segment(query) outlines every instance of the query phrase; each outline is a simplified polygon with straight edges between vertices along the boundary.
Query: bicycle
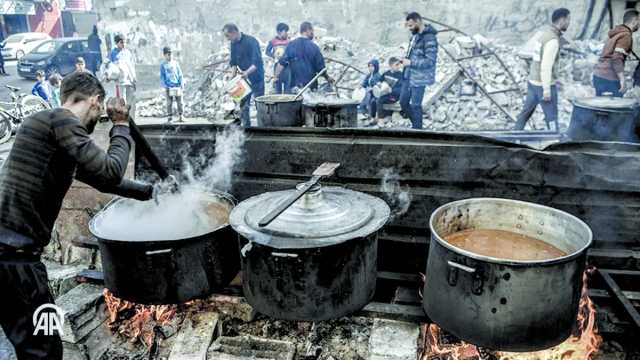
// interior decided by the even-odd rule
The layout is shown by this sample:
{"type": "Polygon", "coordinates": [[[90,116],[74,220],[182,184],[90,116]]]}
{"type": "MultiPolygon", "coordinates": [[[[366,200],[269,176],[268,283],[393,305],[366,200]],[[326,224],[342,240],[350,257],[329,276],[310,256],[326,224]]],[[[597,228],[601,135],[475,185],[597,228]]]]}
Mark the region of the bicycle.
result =
{"type": "Polygon", "coordinates": [[[19,94],[20,89],[16,87],[8,85],[4,85],[9,89],[12,102],[4,102],[0,101],[0,144],[7,142],[22,123],[23,119],[37,112],[51,108],[49,104],[41,98],[37,96],[24,94],[19,94]],[[8,111],[4,106],[11,107],[8,111]]]}

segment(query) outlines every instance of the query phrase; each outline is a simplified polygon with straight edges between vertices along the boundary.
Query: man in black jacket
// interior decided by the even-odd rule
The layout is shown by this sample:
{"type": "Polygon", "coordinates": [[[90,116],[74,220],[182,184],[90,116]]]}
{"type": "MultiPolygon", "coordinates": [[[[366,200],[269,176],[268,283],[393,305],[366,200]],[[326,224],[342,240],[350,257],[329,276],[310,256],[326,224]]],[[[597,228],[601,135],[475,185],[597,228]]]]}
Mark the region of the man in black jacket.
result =
{"type": "Polygon", "coordinates": [[[69,75],[62,81],[61,92],[62,107],[37,113],[25,119],[16,136],[13,147],[0,172],[0,287],[2,291],[0,298],[0,325],[15,348],[18,359],[40,359],[55,360],[62,359],[62,345],[58,334],[45,334],[38,332],[32,321],[33,313],[42,305],[54,303],[49,291],[46,269],[40,258],[43,248],[49,243],[52,229],[60,211],[63,199],[75,178],[92,186],[101,191],[142,200],[151,199],[153,186],[123,179],[126,170],[132,143],[128,123],[128,110],[122,99],[110,99],[107,106],[107,112],[113,124],[109,149],[105,152],[96,145],[89,136],[103,113],[105,92],[99,81],[91,74],[84,72],[76,72],[69,75]]]}

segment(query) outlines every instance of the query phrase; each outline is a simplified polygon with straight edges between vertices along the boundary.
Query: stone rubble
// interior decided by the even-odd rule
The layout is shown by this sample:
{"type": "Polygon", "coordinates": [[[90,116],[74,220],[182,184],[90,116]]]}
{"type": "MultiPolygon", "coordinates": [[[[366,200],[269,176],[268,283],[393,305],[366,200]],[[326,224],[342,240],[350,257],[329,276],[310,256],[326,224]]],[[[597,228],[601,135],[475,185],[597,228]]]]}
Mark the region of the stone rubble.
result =
{"type": "MultiPolygon", "coordinates": [[[[466,76],[457,74],[461,69],[445,52],[443,47],[458,58],[470,56],[478,53],[479,41],[496,53],[511,72],[516,80],[514,84],[506,70],[495,57],[479,57],[462,61],[464,66],[488,92],[515,88],[519,91],[496,94],[492,96],[515,119],[522,106],[526,92],[528,72],[528,63],[518,56],[519,48],[492,41],[477,35],[472,38],[459,37],[450,42],[441,41],[437,68],[436,85],[428,88],[423,105],[425,109],[425,129],[436,131],[485,130],[511,129],[515,123],[500,112],[498,108],[475,87],[475,95],[462,95],[463,90],[469,86],[466,76]],[[438,86],[449,81],[454,75],[458,77],[445,92],[438,86]]],[[[408,44],[388,47],[373,43],[359,44],[342,38],[325,36],[317,38],[317,42],[325,55],[329,73],[332,78],[340,81],[338,85],[338,96],[359,99],[364,95],[360,86],[368,60],[376,58],[381,62],[381,71],[385,71],[388,59],[393,56],[402,57],[408,44]]],[[[190,117],[202,117],[219,120],[229,116],[234,105],[224,90],[225,81],[229,78],[228,63],[229,49],[227,45],[213,54],[191,74],[186,74],[185,103],[185,116],[190,117]]],[[[559,94],[559,119],[561,131],[567,128],[572,109],[571,98],[593,96],[591,81],[592,70],[602,46],[599,41],[577,41],[567,45],[571,50],[563,50],[557,68],[560,81],[559,94]]],[[[164,95],[138,103],[138,111],[141,116],[164,117],[166,112],[164,95]]],[[[379,123],[371,119],[362,119],[362,126],[377,128],[400,128],[410,126],[410,121],[395,115],[379,123]]],[[[264,56],[266,85],[267,93],[271,91],[274,65],[272,59],[264,56]]],[[[529,123],[533,129],[545,129],[542,111],[538,109],[529,123]]]]}

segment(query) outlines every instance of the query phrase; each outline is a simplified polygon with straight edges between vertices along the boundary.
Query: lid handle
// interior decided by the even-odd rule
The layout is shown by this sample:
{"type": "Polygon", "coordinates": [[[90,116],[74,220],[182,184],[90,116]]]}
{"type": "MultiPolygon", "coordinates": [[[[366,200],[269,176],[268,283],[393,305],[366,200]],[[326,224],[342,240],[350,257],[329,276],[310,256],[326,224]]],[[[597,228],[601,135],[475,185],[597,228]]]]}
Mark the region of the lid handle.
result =
{"type": "Polygon", "coordinates": [[[304,183],[288,198],[283,201],[274,209],[262,218],[258,223],[259,227],[264,227],[268,225],[299,199],[315,185],[318,183],[321,178],[331,176],[335,173],[335,171],[340,165],[340,163],[325,162],[321,165],[313,172],[313,176],[310,181],[304,183]]]}

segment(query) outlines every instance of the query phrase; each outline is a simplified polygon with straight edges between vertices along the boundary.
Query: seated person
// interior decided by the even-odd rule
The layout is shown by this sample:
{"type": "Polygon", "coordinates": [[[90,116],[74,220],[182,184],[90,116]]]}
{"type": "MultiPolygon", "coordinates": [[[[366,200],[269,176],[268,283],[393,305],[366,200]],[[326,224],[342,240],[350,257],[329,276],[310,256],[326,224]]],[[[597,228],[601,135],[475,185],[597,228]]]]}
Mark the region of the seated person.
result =
{"type": "Polygon", "coordinates": [[[399,100],[402,87],[402,78],[403,76],[401,60],[395,57],[391,57],[388,62],[389,70],[382,74],[382,81],[387,83],[392,89],[391,93],[382,96],[376,99],[377,107],[378,121],[392,115],[392,112],[384,109],[382,105],[395,103],[399,100]]]}
{"type": "Polygon", "coordinates": [[[369,74],[366,76],[361,85],[366,91],[366,94],[361,103],[359,107],[360,112],[365,115],[369,115],[371,118],[375,118],[376,114],[376,99],[372,92],[373,87],[378,84],[381,80],[381,76],[379,72],[379,61],[376,59],[372,59],[368,64],[369,74]]]}

